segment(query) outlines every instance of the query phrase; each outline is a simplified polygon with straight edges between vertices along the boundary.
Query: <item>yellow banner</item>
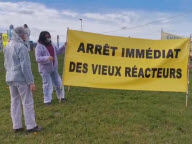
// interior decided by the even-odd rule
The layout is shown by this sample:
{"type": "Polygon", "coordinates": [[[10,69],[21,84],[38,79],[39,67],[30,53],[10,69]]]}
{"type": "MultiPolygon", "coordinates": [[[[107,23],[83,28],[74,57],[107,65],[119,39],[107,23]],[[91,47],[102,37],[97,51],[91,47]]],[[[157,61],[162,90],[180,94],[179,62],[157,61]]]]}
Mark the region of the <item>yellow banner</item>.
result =
{"type": "MultiPolygon", "coordinates": [[[[161,31],[161,40],[172,39],[180,39],[187,38],[182,36],[181,36],[169,33],[161,31]]],[[[189,44],[190,50],[191,53],[192,51],[192,40],[190,40],[190,46],[189,44]]]]}
{"type": "Polygon", "coordinates": [[[8,38],[8,34],[4,33],[3,35],[2,33],[2,39],[3,49],[6,45],[7,47],[8,41],[9,43],[8,38]]]}
{"type": "Polygon", "coordinates": [[[63,85],[75,86],[90,87],[112,89],[141,90],[162,91],[187,92],[187,66],[189,54],[189,39],[165,40],[153,40],[130,38],[111,36],[71,30],[68,30],[68,43],[66,51],[63,76],[63,85]]]}
{"type": "Polygon", "coordinates": [[[185,37],[183,37],[178,35],[170,34],[172,33],[167,33],[162,31],[161,34],[161,38],[162,40],[169,39],[181,39],[185,37]]]}

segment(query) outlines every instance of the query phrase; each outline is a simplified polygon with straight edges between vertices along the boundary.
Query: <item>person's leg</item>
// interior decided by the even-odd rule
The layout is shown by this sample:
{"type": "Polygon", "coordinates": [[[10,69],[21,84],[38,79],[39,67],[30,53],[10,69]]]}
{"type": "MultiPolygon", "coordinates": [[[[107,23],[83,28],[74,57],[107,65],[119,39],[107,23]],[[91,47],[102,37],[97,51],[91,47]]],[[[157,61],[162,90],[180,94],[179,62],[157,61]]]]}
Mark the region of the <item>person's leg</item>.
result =
{"type": "Polygon", "coordinates": [[[25,123],[27,130],[35,128],[37,125],[35,121],[35,117],[34,104],[32,93],[30,89],[29,85],[25,84],[19,84],[18,89],[20,95],[22,100],[23,108],[24,113],[25,123]]]}
{"type": "Polygon", "coordinates": [[[55,72],[51,73],[51,78],[54,86],[56,90],[58,100],[59,99],[64,99],[65,98],[64,85],[63,87],[62,82],[61,77],[60,77],[58,72],[57,71],[53,71],[55,72]]]}
{"type": "Polygon", "coordinates": [[[50,75],[50,73],[41,73],[41,75],[43,83],[43,87],[44,99],[44,103],[50,103],[52,101],[52,97],[53,89],[52,83],[50,75]]]}
{"type": "Polygon", "coordinates": [[[21,105],[21,101],[18,89],[17,90],[17,86],[12,85],[10,86],[9,86],[11,98],[11,116],[13,125],[13,129],[19,129],[23,127],[22,124],[22,118],[21,105]]]}

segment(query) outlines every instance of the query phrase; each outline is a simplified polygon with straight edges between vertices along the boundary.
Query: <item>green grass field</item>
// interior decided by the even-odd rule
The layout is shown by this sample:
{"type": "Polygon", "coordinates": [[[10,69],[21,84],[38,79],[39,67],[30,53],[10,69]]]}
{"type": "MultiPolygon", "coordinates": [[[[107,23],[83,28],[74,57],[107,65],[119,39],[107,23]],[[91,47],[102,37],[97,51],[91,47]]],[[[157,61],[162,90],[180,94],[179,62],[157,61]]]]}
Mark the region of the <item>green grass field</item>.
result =
{"type": "MultiPolygon", "coordinates": [[[[68,101],[64,103],[59,103],[54,92],[53,98],[53,102],[51,106],[44,106],[43,102],[42,81],[37,69],[37,64],[34,58],[34,53],[30,51],[33,72],[35,79],[37,90],[34,94],[36,118],[38,124],[45,129],[41,132],[36,134],[34,133],[29,134],[25,132],[15,134],[12,130],[12,124],[10,116],[10,96],[8,87],[5,82],[5,71],[3,65],[3,53],[0,53],[0,144],[13,144],[17,143],[38,144],[56,144],[54,143],[63,144],[192,144],[192,113],[191,92],[189,99],[189,106],[185,108],[185,93],[156,92],[142,91],[108,90],[91,88],[71,87],[70,92],[67,92],[67,87],[65,88],[68,101]]],[[[59,56],[59,72],[62,74],[63,56],[59,56]]],[[[192,92],[192,84],[190,84],[190,91],[192,92]]]]}

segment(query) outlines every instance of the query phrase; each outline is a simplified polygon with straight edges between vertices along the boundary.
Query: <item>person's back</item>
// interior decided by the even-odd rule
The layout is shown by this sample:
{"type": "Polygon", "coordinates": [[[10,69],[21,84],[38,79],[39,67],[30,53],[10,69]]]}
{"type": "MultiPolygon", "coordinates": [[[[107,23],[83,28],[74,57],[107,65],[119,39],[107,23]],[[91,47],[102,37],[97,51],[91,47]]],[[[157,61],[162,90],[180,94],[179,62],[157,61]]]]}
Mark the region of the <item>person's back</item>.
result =
{"type": "Polygon", "coordinates": [[[23,41],[18,37],[16,37],[14,32],[13,31],[12,36],[13,34],[12,39],[5,48],[4,50],[4,54],[5,62],[4,60],[6,72],[6,82],[8,82],[8,83],[12,81],[25,82],[29,83],[33,81],[33,76],[31,71],[30,60],[27,48],[23,43],[23,41]],[[22,59],[19,59],[19,58],[22,54],[22,59]],[[22,62],[23,60],[23,64],[22,62]]]}

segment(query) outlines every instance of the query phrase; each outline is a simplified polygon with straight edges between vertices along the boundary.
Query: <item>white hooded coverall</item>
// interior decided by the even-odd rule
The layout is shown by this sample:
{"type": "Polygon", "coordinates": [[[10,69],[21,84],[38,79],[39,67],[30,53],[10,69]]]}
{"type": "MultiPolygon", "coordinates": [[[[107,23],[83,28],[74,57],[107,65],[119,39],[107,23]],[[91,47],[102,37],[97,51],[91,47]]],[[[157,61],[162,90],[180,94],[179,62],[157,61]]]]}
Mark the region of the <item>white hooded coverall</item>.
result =
{"type": "Polygon", "coordinates": [[[23,107],[25,122],[26,128],[27,130],[32,129],[37,126],[35,119],[34,104],[31,90],[29,85],[34,83],[34,80],[31,69],[31,64],[29,54],[27,48],[24,44],[22,39],[14,32],[13,31],[12,36],[12,37],[8,45],[5,47],[4,52],[4,64],[6,72],[6,81],[9,86],[11,98],[11,116],[13,125],[13,129],[18,129],[23,127],[22,124],[22,116],[21,105],[22,103],[23,107]]]}

